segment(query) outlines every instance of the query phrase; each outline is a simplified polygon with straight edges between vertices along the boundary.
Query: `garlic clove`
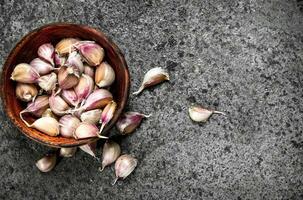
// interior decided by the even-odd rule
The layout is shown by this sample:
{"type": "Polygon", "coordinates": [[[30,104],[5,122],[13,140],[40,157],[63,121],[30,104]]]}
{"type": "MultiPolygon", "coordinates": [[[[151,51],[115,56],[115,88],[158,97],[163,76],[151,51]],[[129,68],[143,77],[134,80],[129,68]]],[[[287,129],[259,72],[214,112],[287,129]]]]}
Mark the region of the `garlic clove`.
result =
{"type": "Polygon", "coordinates": [[[62,89],[68,89],[73,87],[77,85],[79,81],[79,75],[77,71],[72,67],[63,66],[61,67],[60,68],[58,74],[58,79],[59,87],[62,89]]]}
{"type": "Polygon", "coordinates": [[[94,88],[94,83],[93,79],[89,76],[85,74],[82,74],[77,85],[75,86],[74,90],[78,98],[78,101],[81,102],[87,98],[92,92],[94,88]]]}
{"type": "Polygon", "coordinates": [[[38,84],[40,87],[41,88],[47,92],[54,90],[56,86],[57,80],[57,75],[53,72],[47,75],[41,76],[38,80],[38,84]]]}
{"type": "Polygon", "coordinates": [[[78,97],[74,90],[75,89],[70,88],[72,89],[62,90],[61,95],[64,100],[70,105],[73,106],[77,106],[79,102],[78,97]]]}
{"type": "Polygon", "coordinates": [[[92,41],[82,41],[77,44],[76,47],[78,49],[82,56],[85,60],[90,66],[95,66],[99,65],[102,61],[104,57],[105,53],[103,48],[99,45],[92,41]]]}
{"type": "Polygon", "coordinates": [[[82,122],[86,122],[92,124],[97,124],[99,121],[101,116],[102,110],[100,109],[95,109],[93,110],[87,111],[82,113],[80,117],[80,118],[82,122]]]}
{"type": "Polygon", "coordinates": [[[50,154],[48,154],[43,157],[36,162],[36,167],[42,172],[48,172],[52,170],[55,166],[57,161],[57,155],[54,153],[50,154]]]}
{"type": "Polygon", "coordinates": [[[115,73],[112,67],[106,62],[103,62],[97,67],[96,71],[95,76],[95,82],[98,87],[105,87],[109,86],[114,82],[115,78],[115,73]]]}
{"type": "Polygon", "coordinates": [[[105,107],[107,104],[113,100],[113,96],[112,95],[108,90],[102,89],[98,89],[94,91],[87,97],[87,98],[82,108],[80,108],[86,111],[101,108],[105,107]]]}
{"type": "Polygon", "coordinates": [[[72,138],[74,135],[76,130],[80,124],[81,123],[79,119],[78,118],[74,116],[69,114],[70,115],[65,115],[61,117],[59,121],[60,129],[60,133],[63,137],[72,138]]]}
{"type": "Polygon", "coordinates": [[[123,114],[122,114],[118,120],[116,124],[116,126],[120,133],[123,135],[132,133],[140,124],[143,118],[147,118],[151,116],[152,115],[146,115],[136,112],[127,112],[123,114]]]}
{"type": "Polygon", "coordinates": [[[59,41],[55,47],[56,52],[60,54],[61,55],[65,55],[71,53],[74,49],[74,45],[79,42],[79,40],[74,38],[64,38],[66,39],[62,39],[60,42],[59,41]]]}
{"type": "Polygon", "coordinates": [[[57,121],[57,116],[55,116],[53,112],[52,112],[50,108],[48,108],[42,113],[42,117],[51,117],[56,119],[57,121]]]}
{"type": "Polygon", "coordinates": [[[54,60],[56,66],[59,67],[63,66],[65,64],[66,60],[66,58],[62,56],[61,56],[57,53],[55,53],[54,60]]]}
{"type": "Polygon", "coordinates": [[[81,59],[81,55],[79,54],[75,51],[71,53],[70,53],[66,61],[65,65],[67,66],[71,66],[76,67],[79,71],[81,73],[85,72],[84,71],[84,67],[81,59]]]}
{"type": "Polygon", "coordinates": [[[80,149],[85,152],[94,157],[94,158],[98,158],[96,156],[96,152],[97,142],[93,142],[85,145],[80,146],[80,149]]]}
{"type": "Polygon", "coordinates": [[[40,76],[36,70],[31,66],[29,64],[23,63],[21,63],[15,66],[13,73],[12,71],[11,78],[12,80],[17,81],[23,83],[33,83],[37,82],[37,81],[40,77],[40,76]]]}
{"type": "Polygon", "coordinates": [[[109,121],[113,118],[114,114],[114,113],[116,110],[117,106],[116,102],[112,101],[108,104],[107,105],[102,112],[100,121],[101,125],[101,127],[99,133],[101,134],[106,124],[108,124],[109,121]]]}
{"type": "MultiPolygon", "coordinates": [[[[81,122],[79,126],[77,128],[74,135],[75,139],[83,139],[95,137],[98,137],[98,131],[99,131],[96,125],[87,123],[85,122],[81,122]]],[[[103,138],[107,139],[108,137],[101,136],[98,138],[103,138]]]]}
{"type": "Polygon", "coordinates": [[[54,91],[53,91],[52,95],[49,98],[49,105],[53,113],[54,113],[59,116],[61,116],[65,114],[67,114],[70,109],[69,105],[63,100],[63,98],[58,95],[56,95],[54,91]]]}
{"type": "Polygon", "coordinates": [[[192,106],[190,107],[189,108],[189,115],[192,120],[198,122],[205,122],[209,119],[212,114],[220,114],[225,115],[225,113],[213,110],[209,110],[204,108],[200,106],[192,106]]]}
{"type": "Polygon", "coordinates": [[[54,68],[50,63],[46,62],[43,60],[39,58],[37,58],[33,59],[30,63],[30,64],[39,74],[40,75],[45,75],[51,72],[54,68]]]}
{"type": "Polygon", "coordinates": [[[52,44],[51,43],[47,43],[42,45],[38,48],[38,49],[37,53],[39,57],[48,62],[54,66],[54,62],[55,50],[52,44]]]}
{"type": "Polygon", "coordinates": [[[70,157],[74,156],[77,150],[77,147],[72,147],[70,148],[60,148],[59,156],[60,155],[62,157],[70,157]]]}
{"type": "Polygon", "coordinates": [[[136,167],[138,162],[137,159],[130,155],[126,154],[125,154],[121,156],[116,160],[115,166],[115,170],[116,178],[113,183],[112,185],[114,185],[119,178],[125,179],[130,173],[132,173],[135,168],[136,167]]]}
{"type": "Polygon", "coordinates": [[[31,101],[35,99],[38,93],[38,91],[35,85],[34,84],[18,83],[17,82],[16,90],[16,94],[17,98],[23,101],[27,102],[31,101]]]}
{"type": "Polygon", "coordinates": [[[50,136],[55,136],[59,135],[59,122],[55,119],[51,117],[42,117],[38,119],[34,122],[34,123],[30,125],[25,121],[25,122],[28,127],[32,127],[50,136]]]}
{"type": "Polygon", "coordinates": [[[102,160],[102,166],[100,170],[101,171],[103,171],[105,167],[115,162],[120,155],[121,154],[121,150],[120,146],[116,142],[107,140],[104,145],[103,147],[102,160]]]}
{"type": "Polygon", "coordinates": [[[148,87],[153,86],[167,80],[169,80],[169,74],[163,69],[159,67],[155,68],[153,68],[148,71],[145,75],[142,83],[138,91],[134,92],[135,95],[141,93],[144,89],[148,87]]]}
{"type": "Polygon", "coordinates": [[[86,64],[84,66],[84,74],[85,74],[91,77],[92,78],[96,77],[95,76],[95,72],[93,68],[86,64]]]}

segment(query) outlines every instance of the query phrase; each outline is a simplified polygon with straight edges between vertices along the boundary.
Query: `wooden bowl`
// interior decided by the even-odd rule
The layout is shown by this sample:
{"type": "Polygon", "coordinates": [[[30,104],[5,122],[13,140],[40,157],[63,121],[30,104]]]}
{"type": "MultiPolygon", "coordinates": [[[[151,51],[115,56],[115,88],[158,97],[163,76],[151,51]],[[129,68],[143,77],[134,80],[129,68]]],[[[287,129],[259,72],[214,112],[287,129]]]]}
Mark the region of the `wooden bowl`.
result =
{"type": "MultiPolygon", "coordinates": [[[[83,25],[64,23],[53,23],[34,30],[21,39],[21,40],[10,53],[4,65],[0,85],[1,96],[3,103],[3,107],[8,117],[22,133],[33,140],[45,145],[53,147],[70,147],[83,145],[95,141],[99,138],[93,138],[78,140],[71,138],[65,138],[60,136],[56,137],[49,136],[32,128],[26,126],[19,116],[20,111],[24,109],[27,105],[17,99],[15,92],[16,82],[10,79],[12,71],[17,64],[22,63],[30,63],[31,60],[37,57],[37,50],[39,46],[45,43],[51,43],[54,45],[62,39],[70,37],[77,38],[84,40],[92,40],[101,45],[105,51],[105,59],[113,68],[117,77],[110,90],[118,106],[113,118],[109,124],[104,129],[103,135],[107,135],[110,130],[117,120],[127,102],[130,82],[128,68],[123,55],[117,46],[99,30],[83,25]]],[[[25,116],[27,121],[32,122],[34,119],[29,116],[25,116]]]]}

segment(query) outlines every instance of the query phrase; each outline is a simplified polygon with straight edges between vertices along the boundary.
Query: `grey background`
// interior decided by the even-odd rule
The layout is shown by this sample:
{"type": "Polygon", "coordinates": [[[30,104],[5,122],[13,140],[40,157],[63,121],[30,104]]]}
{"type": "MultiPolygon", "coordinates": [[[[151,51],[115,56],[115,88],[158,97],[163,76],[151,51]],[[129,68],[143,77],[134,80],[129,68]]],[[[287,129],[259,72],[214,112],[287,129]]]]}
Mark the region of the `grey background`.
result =
{"type": "Polygon", "coordinates": [[[243,0],[151,1],[86,1],[82,0],[70,1],[1,1],[0,12],[0,61],[1,67],[10,51],[23,35],[44,24],[58,21],[81,23],[100,28],[115,41],[124,53],[129,66],[132,84],[131,93],[137,89],[144,74],[149,69],[155,67],[164,67],[171,73],[171,81],[145,91],[138,97],[130,96],[127,109],[153,115],[150,119],[146,120],[133,135],[122,140],[122,152],[134,154],[139,159],[139,164],[135,171],[124,181],[115,186],[111,186],[114,176],[113,169],[109,167],[101,174],[96,170],[100,164],[88,155],[79,151],[75,157],[61,160],[54,170],[47,174],[40,173],[34,166],[35,161],[45,153],[48,149],[30,140],[21,134],[6,117],[2,109],[0,111],[0,199],[175,199],[303,199],[303,138],[302,133],[303,91],[302,87],[303,73],[303,14],[299,9],[295,0],[243,0]],[[190,104],[194,102],[226,112],[228,117],[215,115],[205,124],[194,123],[189,119],[187,111],[190,104]]]}

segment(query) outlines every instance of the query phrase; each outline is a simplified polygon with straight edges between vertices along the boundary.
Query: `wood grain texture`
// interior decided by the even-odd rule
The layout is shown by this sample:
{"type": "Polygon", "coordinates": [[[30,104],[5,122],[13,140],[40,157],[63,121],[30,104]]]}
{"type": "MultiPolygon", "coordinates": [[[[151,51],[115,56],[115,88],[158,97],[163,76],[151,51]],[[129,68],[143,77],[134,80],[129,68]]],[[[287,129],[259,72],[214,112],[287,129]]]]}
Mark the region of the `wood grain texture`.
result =
{"type": "MultiPolygon", "coordinates": [[[[25,108],[25,104],[16,99],[15,90],[16,83],[10,79],[11,73],[16,65],[23,62],[28,63],[33,59],[37,57],[37,50],[39,46],[45,43],[51,43],[54,45],[63,38],[71,37],[78,38],[82,40],[92,40],[101,45],[105,51],[105,59],[113,68],[116,74],[116,79],[111,87],[111,91],[118,106],[113,118],[109,124],[104,129],[103,135],[107,135],[110,130],[117,120],[126,104],[128,98],[130,82],[128,68],[123,55],[117,46],[99,30],[83,25],[64,23],[53,23],[34,30],[21,39],[21,40],[10,53],[3,67],[3,71],[0,83],[0,89],[4,110],[9,118],[23,134],[35,141],[48,146],[55,147],[67,147],[83,145],[97,140],[97,138],[93,138],[78,140],[72,138],[56,137],[47,136],[47,135],[32,128],[27,127],[22,121],[19,116],[19,112],[25,108]]],[[[33,120],[30,116],[26,116],[29,121],[33,120]]]]}

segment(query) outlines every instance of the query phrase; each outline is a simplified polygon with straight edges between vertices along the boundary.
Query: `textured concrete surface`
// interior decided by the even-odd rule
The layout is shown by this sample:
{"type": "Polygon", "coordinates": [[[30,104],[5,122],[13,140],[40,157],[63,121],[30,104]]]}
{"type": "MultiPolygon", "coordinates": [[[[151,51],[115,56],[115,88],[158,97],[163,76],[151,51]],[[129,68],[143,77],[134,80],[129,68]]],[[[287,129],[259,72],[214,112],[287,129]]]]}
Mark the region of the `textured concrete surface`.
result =
{"type": "Polygon", "coordinates": [[[303,193],[303,87],[303,14],[298,7],[296,0],[249,0],[159,1],[155,0],[145,1],[87,1],[81,0],[71,1],[33,1],[1,0],[0,13],[0,64],[3,64],[7,55],[21,37],[31,30],[44,24],[58,21],[82,23],[98,27],[114,40],[125,54],[128,63],[132,81],[131,93],[137,89],[144,73],[150,68],[159,66],[168,69],[171,75],[171,82],[145,91],[138,97],[131,96],[126,109],[154,114],[151,118],[145,121],[137,132],[121,141],[123,151],[134,155],[140,160],[136,171],[124,181],[115,186],[110,185],[114,178],[113,168],[107,168],[101,175],[97,170],[99,163],[80,151],[74,158],[63,159],[51,173],[41,174],[34,166],[35,161],[48,149],[24,137],[0,111],[0,199],[303,199],[303,193]],[[226,112],[228,117],[215,115],[205,124],[192,123],[187,114],[188,106],[194,102],[226,112]]]}

